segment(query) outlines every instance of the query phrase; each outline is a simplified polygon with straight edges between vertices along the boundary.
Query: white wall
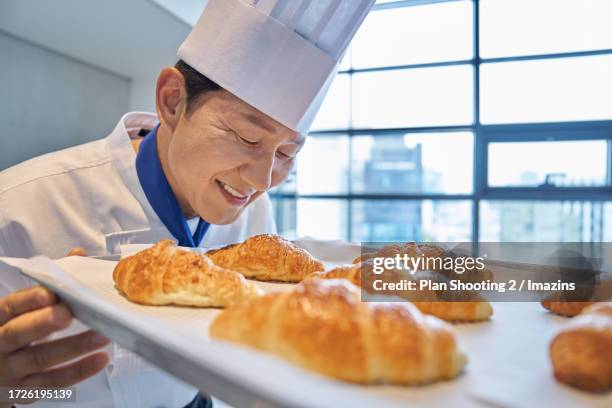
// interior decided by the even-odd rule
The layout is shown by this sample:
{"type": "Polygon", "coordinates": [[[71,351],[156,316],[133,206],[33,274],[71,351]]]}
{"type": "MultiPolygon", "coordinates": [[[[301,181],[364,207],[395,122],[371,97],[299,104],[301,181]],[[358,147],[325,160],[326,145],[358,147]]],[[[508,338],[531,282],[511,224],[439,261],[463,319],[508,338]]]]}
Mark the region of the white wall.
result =
{"type": "Polygon", "coordinates": [[[155,90],[157,78],[155,75],[151,77],[139,77],[131,80],[130,93],[130,110],[135,111],[155,112],[155,90]]]}
{"type": "Polygon", "coordinates": [[[128,110],[130,102],[130,79],[92,66],[0,31],[0,170],[37,155],[103,137],[111,131],[122,114],[128,110]]]}
{"type": "MultiPolygon", "coordinates": [[[[156,78],[161,69],[176,62],[176,51],[192,26],[167,8],[151,0],[49,0],[0,0],[0,170],[30,157],[106,135],[124,113],[130,110],[154,111],[154,95],[156,78]]],[[[196,10],[203,7],[203,0],[178,0],[196,10]]],[[[176,5],[173,0],[167,4],[176,5]]]]}

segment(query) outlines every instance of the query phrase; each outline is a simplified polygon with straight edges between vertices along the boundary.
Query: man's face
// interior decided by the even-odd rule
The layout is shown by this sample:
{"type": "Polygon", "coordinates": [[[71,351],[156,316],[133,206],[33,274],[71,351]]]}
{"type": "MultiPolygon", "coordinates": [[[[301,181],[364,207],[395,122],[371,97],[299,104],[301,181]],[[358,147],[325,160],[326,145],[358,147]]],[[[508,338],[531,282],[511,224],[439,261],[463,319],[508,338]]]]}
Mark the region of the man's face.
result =
{"type": "Polygon", "coordinates": [[[247,206],[263,193],[286,179],[293,165],[295,156],[305,142],[302,136],[265,115],[225,90],[211,92],[205,96],[205,101],[181,117],[171,137],[168,147],[168,167],[186,202],[198,214],[211,224],[227,224],[233,222],[247,206]]]}

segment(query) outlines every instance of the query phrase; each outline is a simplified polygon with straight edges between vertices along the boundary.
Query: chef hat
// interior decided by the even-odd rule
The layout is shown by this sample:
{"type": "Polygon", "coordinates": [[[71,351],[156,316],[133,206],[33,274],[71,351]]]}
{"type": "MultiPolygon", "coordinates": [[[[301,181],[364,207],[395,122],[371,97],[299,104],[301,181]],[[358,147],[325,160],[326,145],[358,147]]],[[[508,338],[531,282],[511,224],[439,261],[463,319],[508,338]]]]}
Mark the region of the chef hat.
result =
{"type": "Polygon", "coordinates": [[[200,18],[178,51],[179,58],[226,90],[288,127],[300,133],[307,132],[337,71],[338,63],[360,24],[375,0],[209,0],[200,18]]]}

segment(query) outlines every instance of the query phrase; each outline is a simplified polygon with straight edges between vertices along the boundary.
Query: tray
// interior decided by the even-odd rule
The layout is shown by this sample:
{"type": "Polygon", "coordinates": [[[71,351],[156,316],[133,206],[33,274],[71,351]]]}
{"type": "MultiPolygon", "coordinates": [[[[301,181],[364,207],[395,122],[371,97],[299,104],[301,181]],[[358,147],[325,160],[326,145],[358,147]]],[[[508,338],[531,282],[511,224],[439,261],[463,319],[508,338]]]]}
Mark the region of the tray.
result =
{"type": "MultiPolygon", "coordinates": [[[[307,371],[267,353],[210,339],[208,335],[208,326],[219,310],[167,306],[163,307],[143,306],[129,302],[117,292],[111,279],[115,261],[73,257],[53,261],[38,256],[26,261],[14,262],[25,274],[55,291],[72,309],[78,319],[108,336],[122,346],[135,352],[157,366],[234,406],[379,407],[412,406],[416,407],[479,406],[514,407],[547,406],[572,407],[607,407],[612,405],[612,395],[584,393],[558,383],[553,379],[548,354],[548,346],[555,332],[569,320],[548,313],[538,303],[494,303],[495,315],[490,322],[455,325],[459,344],[468,356],[469,361],[464,373],[455,380],[417,387],[379,386],[363,386],[344,383],[307,371]]],[[[326,256],[328,249],[344,245],[308,243],[307,248],[329,266],[351,260],[353,254],[345,260],[326,256]]],[[[291,289],[292,285],[257,282],[267,292],[291,289]]]]}

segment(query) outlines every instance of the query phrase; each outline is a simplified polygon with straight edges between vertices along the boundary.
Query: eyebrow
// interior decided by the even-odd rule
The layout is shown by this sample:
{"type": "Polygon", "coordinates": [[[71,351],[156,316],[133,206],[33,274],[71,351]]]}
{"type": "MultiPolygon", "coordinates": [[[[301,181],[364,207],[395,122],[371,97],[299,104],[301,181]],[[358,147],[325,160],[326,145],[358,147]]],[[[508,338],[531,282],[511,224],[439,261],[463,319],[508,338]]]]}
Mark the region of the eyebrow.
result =
{"type": "Polygon", "coordinates": [[[251,114],[247,113],[243,113],[241,116],[253,124],[271,133],[275,133],[275,129],[259,117],[256,115],[251,114]]]}
{"type": "MultiPolygon", "coordinates": [[[[242,113],[241,116],[253,124],[271,133],[273,133],[277,130],[268,124],[258,116],[253,114],[247,113],[242,113]]],[[[303,134],[299,134],[297,139],[290,142],[300,146],[304,144],[306,138],[303,134]]]]}

